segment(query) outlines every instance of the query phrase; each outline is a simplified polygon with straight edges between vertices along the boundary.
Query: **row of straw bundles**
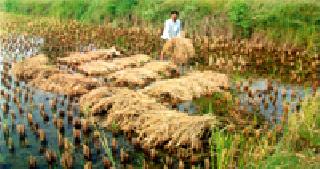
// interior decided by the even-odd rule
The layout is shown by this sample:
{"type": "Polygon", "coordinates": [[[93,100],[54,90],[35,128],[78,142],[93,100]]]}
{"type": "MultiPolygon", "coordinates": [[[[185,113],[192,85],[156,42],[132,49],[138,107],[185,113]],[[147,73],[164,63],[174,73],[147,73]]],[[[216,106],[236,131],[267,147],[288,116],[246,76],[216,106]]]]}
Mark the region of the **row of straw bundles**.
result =
{"type": "Polygon", "coordinates": [[[197,98],[204,95],[210,95],[214,92],[219,92],[221,87],[228,87],[229,85],[228,77],[224,74],[216,73],[211,71],[207,71],[201,72],[197,71],[195,72],[191,72],[186,75],[179,78],[157,81],[148,86],[140,91],[147,94],[161,99],[162,101],[167,102],[176,103],[184,101],[192,100],[193,98],[197,98]]]}
{"type": "Polygon", "coordinates": [[[137,128],[136,133],[139,133],[138,140],[142,140],[141,144],[145,145],[145,144],[149,147],[155,147],[162,144],[165,148],[176,148],[180,146],[188,146],[191,148],[195,148],[199,145],[200,141],[203,136],[205,131],[210,129],[212,126],[216,124],[216,119],[212,116],[189,116],[184,113],[179,112],[171,110],[165,111],[151,111],[146,114],[141,114],[139,118],[139,124],[132,128],[137,128]]]}
{"type": "Polygon", "coordinates": [[[105,109],[106,111],[107,106],[112,103],[117,100],[116,99],[114,100],[110,99],[113,98],[116,93],[118,95],[116,96],[128,94],[134,91],[127,89],[129,88],[113,87],[100,87],[90,91],[90,92],[84,95],[80,98],[80,110],[85,113],[89,113],[92,115],[101,114],[105,109]]]}
{"type": "Polygon", "coordinates": [[[148,106],[154,106],[153,104],[146,102],[145,104],[142,99],[142,101],[138,101],[134,104],[130,103],[126,104],[122,103],[122,105],[117,103],[113,104],[106,121],[102,123],[102,126],[106,126],[110,128],[113,124],[117,124],[123,131],[128,132],[133,131],[138,134],[137,140],[141,140],[140,141],[141,146],[148,148],[153,148],[157,146],[163,146],[170,149],[173,148],[177,148],[181,146],[191,146],[196,144],[194,143],[199,143],[205,133],[203,132],[210,130],[211,127],[217,123],[216,118],[213,116],[205,115],[207,116],[188,116],[187,114],[179,112],[174,110],[164,109],[148,109],[148,106]]]}
{"type": "Polygon", "coordinates": [[[199,145],[204,134],[208,130],[217,122],[214,116],[188,116],[187,114],[172,110],[170,110],[165,106],[157,102],[156,99],[152,98],[145,94],[124,88],[112,87],[100,87],[82,96],[80,99],[81,110],[91,114],[91,115],[95,115],[103,113],[107,113],[107,119],[102,121],[101,126],[111,128],[115,124],[119,126],[122,131],[129,132],[133,131],[139,135],[137,135],[140,145],[146,148],[150,148],[158,146],[163,146],[170,149],[185,146],[195,147],[199,145]]]}
{"type": "Polygon", "coordinates": [[[14,63],[12,68],[13,74],[18,80],[24,80],[28,81],[33,79],[39,76],[39,74],[43,73],[45,74],[57,72],[58,70],[53,66],[48,65],[48,61],[49,62],[47,57],[43,55],[38,55],[36,56],[24,59],[23,61],[14,63]]]}
{"type": "Polygon", "coordinates": [[[127,88],[117,87],[100,87],[96,89],[95,89],[84,95],[80,98],[80,105],[81,110],[85,113],[90,113],[91,115],[95,115],[105,113],[110,109],[110,106],[113,106],[116,102],[117,104],[126,103],[123,105],[131,106],[135,106],[137,105],[133,102],[137,102],[137,98],[146,101],[143,103],[147,102],[150,103],[149,106],[144,107],[140,107],[140,111],[147,111],[151,109],[164,109],[166,108],[162,105],[156,102],[155,98],[150,98],[146,95],[139,93],[136,92],[127,88]]]}
{"type": "Polygon", "coordinates": [[[87,94],[83,95],[80,100],[80,104],[86,103],[92,107],[91,112],[93,114],[97,114],[97,112],[103,112],[107,111],[107,120],[100,123],[104,127],[111,128],[115,124],[119,126],[121,130],[128,132],[135,131],[138,135],[138,139],[140,142],[141,146],[147,147],[164,146],[168,148],[177,148],[181,146],[191,146],[200,142],[205,131],[210,129],[210,127],[216,123],[216,119],[211,116],[189,116],[186,114],[171,110],[159,103],[153,98],[151,98],[147,95],[123,88],[116,88],[119,90],[110,96],[99,95],[99,91],[104,93],[109,93],[109,91],[114,91],[114,89],[104,87],[94,90],[87,94]],[[93,98],[95,93],[101,99],[94,99],[98,102],[93,103],[88,100],[93,98]]]}
{"type": "Polygon", "coordinates": [[[138,54],[130,57],[118,58],[116,58],[110,61],[105,61],[101,60],[89,62],[83,64],[78,67],[79,71],[80,71],[88,75],[95,76],[103,76],[119,70],[121,70],[128,67],[139,67],[146,63],[150,61],[151,59],[152,58],[147,55],[142,54],[138,54]]]}
{"type": "Polygon", "coordinates": [[[40,77],[33,80],[29,82],[29,85],[34,86],[45,91],[51,92],[59,94],[70,95],[72,96],[85,94],[86,93],[92,89],[98,86],[98,81],[95,79],[86,77],[81,74],[73,74],[61,73],[57,73],[52,75],[47,78],[40,77]]]}
{"type": "Polygon", "coordinates": [[[128,69],[121,70],[111,74],[109,77],[115,84],[117,86],[126,86],[139,87],[143,87],[153,81],[160,78],[160,76],[155,72],[154,71],[143,68],[126,68],[128,69]]]}
{"type": "Polygon", "coordinates": [[[88,62],[94,60],[99,60],[97,59],[104,60],[105,60],[120,56],[120,52],[118,51],[113,47],[109,49],[98,49],[98,50],[81,53],[82,52],[76,52],[70,53],[68,57],[58,58],[58,63],[62,64],[73,65],[78,65],[82,63],[88,62]]]}
{"type": "Polygon", "coordinates": [[[111,81],[115,82],[116,86],[126,86],[143,87],[154,81],[158,79],[163,78],[163,76],[170,77],[174,76],[177,71],[175,65],[170,62],[164,61],[152,61],[148,63],[146,63],[143,67],[137,68],[129,68],[119,71],[113,73],[108,76],[108,77],[111,81]]]}
{"type": "Polygon", "coordinates": [[[148,63],[147,63],[142,67],[144,68],[153,71],[159,74],[162,74],[166,76],[171,77],[175,76],[177,71],[177,67],[173,62],[169,61],[152,61],[148,63]]]}

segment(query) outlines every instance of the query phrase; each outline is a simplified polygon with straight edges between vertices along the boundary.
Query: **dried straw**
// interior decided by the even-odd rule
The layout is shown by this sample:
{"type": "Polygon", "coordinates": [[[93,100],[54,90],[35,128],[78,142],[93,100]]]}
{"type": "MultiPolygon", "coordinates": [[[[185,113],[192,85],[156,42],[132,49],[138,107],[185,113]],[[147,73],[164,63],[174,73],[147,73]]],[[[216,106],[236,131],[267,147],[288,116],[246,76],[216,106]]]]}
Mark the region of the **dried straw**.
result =
{"type": "Polygon", "coordinates": [[[109,49],[100,49],[95,51],[91,51],[83,53],[77,52],[70,53],[68,57],[58,58],[58,63],[62,64],[71,65],[78,65],[82,63],[89,62],[91,61],[100,59],[101,60],[105,60],[120,56],[120,52],[118,51],[113,47],[109,49]]]}
{"type": "Polygon", "coordinates": [[[146,63],[143,67],[137,68],[128,68],[111,74],[107,77],[112,80],[111,81],[115,82],[116,86],[121,86],[138,87],[142,88],[154,81],[155,81],[162,78],[175,76],[176,71],[177,73],[176,67],[172,62],[152,61],[148,63],[146,63]]]}
{"type": "Polygon", "coordinates": [[[163,47],[163,53],[166,55],[171,56],[172,61],[176,64],[180,64],[187,63],[187,61],[191,58],[195,56],[195,50],[193,46],[192,41],[191,39],[183,38],[173,38],[165,43],[163,47]]]}
{"type": "Polygon", "coordinates": [[[17,62],[13,64],[13,68],[12,70],[15,77],[20,80],[24,80],[28,81],[40,76],[46,76],[49,74],[58,72],[58,69],[53,66],[49,65],[48,64],[48,58],[43,55],[36,55],[38,56],[31,57],[24,60],[20,62],[17,62]]]}
{"type": "Polygon", "coordinates": [[[78,69],[82,72],[88,75],[93,76],[105,76],[116,71],[121,70],[128,67],[137,67],[141,66],[145,63],[150,61],[151,59],[148,55],[138,54],[139,55],[134,55],[130,57],[120,58],[116,58],[111,61],[105,61],[101,60],[85,63],[79,66],[78,69]]]}
{"type": "Polygon", "coordinates": [[[140,91],[154,97],[159,98],[163,101],[166,102],[176,103],[191,100],[199,97],[203,95],[209,95],[215,92],[221,92],[220,87],[228,87],[229,85],[228,77],[224,74],[216,73],[211,71],[197,72],[191,72],[185,76],[179,77],[181,78],[172,79],[157,81],[148,86],[140,91]]]}
{"type": "Polygon", "coordinates": [[[80,104],[87,104],[91,109],[91,113],[97,115],[98,112],[107,112],[107,119],[101,121],[101,126],[106,127],[110,129],[115,124],[119,126],[122,131],[129,132],[133,131],[137,133],[140,146],[148,147],[163,146],[170,149],[185,146],[193,146],[200,142],[206,131],[210,129],[212,125],[216,124],[216,119],[212,116],[189,116],[186,114],[178,112],[179,111],[170,110],[165,106],[157,102],[155,98],[150,97],[140,92],[136,92],[125,88],[101,87],[94,90],[87,94],[83,95],[80,100],[80,104]]]}
{"type": "Polygon", "coordinates": [[[98,82],[96,79],[90,78],[87,77],[80,74],[57,73],[52,75],[47,78],[39,77],[29,82],[28,84],[36,87],[45,91],[61,94],[74,96],[75,95],[81,95],[86,93],[90,90],[98,86],[98,82]]]}

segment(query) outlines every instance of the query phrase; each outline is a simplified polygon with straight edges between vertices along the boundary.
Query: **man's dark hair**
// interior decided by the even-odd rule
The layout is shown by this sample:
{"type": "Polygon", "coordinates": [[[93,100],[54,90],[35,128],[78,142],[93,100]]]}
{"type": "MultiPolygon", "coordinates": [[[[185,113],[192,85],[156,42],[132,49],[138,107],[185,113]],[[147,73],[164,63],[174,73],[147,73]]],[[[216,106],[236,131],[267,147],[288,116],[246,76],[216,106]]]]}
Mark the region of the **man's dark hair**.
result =
{"type": "Polygon", "coordinates": [[[175,10],[173,10],[172,12],[171,10],[171,15],[174,14],[179,15],[179,12],[175,10]]]}

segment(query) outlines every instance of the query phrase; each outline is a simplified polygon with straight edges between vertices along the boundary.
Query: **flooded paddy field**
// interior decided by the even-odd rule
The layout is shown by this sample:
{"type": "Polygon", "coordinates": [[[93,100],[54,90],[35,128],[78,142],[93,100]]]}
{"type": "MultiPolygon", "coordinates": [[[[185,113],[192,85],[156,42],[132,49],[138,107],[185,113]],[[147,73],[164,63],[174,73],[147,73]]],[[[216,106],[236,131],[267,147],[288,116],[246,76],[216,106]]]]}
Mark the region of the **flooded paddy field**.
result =
{"type": "MultiPolygon", "coordinates": [[[[169,64],[158,68],[152,65],[156,60],[149,50],[134,45],[127,40],[121,40],[122,47],[128,49],[117,49],[114,54],[88,60],[84,59],[79,61],[68,58],[70,51],[82,56],[97,56],[97,49],[110,47],[112,43],[101,45],[108,35],[95,39],[90,35],[92,28],[88,28],[88,39],[70,46],[74,50],[68,50],[67,43],[61,43],[53,36],[51,31],[47,34],[38,37],[21,35],[2,39],[1,50],[1,101],[0,168],[70,168],[216,168],[222,163],[228,163],[230,168],[245,166],[258,167],[258,161],[265,159],[267,154],[274,154],[277,145],[283,137],[289,118],[293,114],[301,114],[302,105],[307,97],[316,97],[319,89],[319,61],[317,53],[308,55],[302,51],[297,52],[290,49],[277,52],[262,53],[239,46],[238,54],[224,42],[214,41],[210,49],[204,50],[205,40],[194,38],[196,53],[202,57],[192,61],[186,75],[178,75],[175,67],[169,64]],[[66,67],[61,66],[59,61],[46,61],[45,65],[53,66],[59,74],[68,74],[68,76],[55,76],[38,71],[36,66],[27,67],[32,74],[26,78],[16,78],[13,67],[22,62],[43,53],[51,55],[68,56],[60,59],[78,63],[65,63],[66,67]],[[131,59],[129,65],[126,59],[137,53],[148,54],[137,60],[131,59]],[[50,87],[51,80],[56,82],[56,87],[50,87]],[[165,131],[172,132],[170,137],[165,135],[165,131]],[[210,73],[198,72],[198,70],[206,70],[210,73]],[[82,78],[72,80],[80,74],[82,78]],[[84,77],[90,79],[82,83],[84,77]],[[95,67],[96,62],[103,65],[95,67]],[[89,41],[96,49],[89,46],[89,41]],[[87,52],[78,52],[82,50],[90,50],[87,52]]],[[[73,41],[71,34],[66,29],[66,36],[60,31],[61,39],[73,41]]],[[[308,143],[315,153],[319,153],[319,145],[308,143]]],[[[150,36],[140,32],[137,36],[150,40],[150,36]]],[[[119,37],[125,32],[118,30],[119,37]]],[[[21,75],[27,75],[29,72],[23,71],[21,75]]],[[[108,31],[100,29],[100,33],[108,31]]]]}
{"type": "MultiPolygon", "coordinates": [[[[43,41],[38,38],[32,38],[24,41],[38,42],[30,47],[27,52],[21,49],[13,50],[16,46],[9,48],[3,47],[1,53],[3,59],[1,62],[1,103],[2,107],[1,112],[1,167],[6,168],[23,168],[27,167],[36,168],[47,168],[48,166],[60,168],[68,167],[81,168],[85,166],[96,168],[108,168],[113,166],[117,168],[124,168],[148,166],[152,168],[162,168],[167,161],[171,167],[177,168],[179,161],[176,156],[172,156],[165,152],[159,151],[157,158],[150,156],[151,153],[133,145],[130,140],[122,133],[106,130],[93,124],[94,120],[88,121],[80,111],[79,102],[79,97],[75,96],[61,95],[41,90],[28,84],[29,80],[23,76],[19,77],[26,80],[22,82],[15,77],[12,68],[15,63],[23,60],[27,60],[37,54],[39,47],[43,41]],[[26,55],[29,51],[31,55],[26,55]]],[[[198,162],[199,167],[205,165],[202,163],[198,162]]],[[[187,161],[186,166],[190,165],[187,161]]]]}

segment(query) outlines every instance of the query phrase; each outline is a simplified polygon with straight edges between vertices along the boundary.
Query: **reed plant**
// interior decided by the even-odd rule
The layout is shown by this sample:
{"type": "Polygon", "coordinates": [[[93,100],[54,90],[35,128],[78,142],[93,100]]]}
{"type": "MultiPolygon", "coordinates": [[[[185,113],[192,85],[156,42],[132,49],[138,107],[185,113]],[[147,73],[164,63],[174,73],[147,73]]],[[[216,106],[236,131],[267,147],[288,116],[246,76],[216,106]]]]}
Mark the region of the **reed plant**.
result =
{"type": "Polygon", "coordinates": [[[84,117],[84,118],[89,119],[92,123],[93,121],[93,132],[94,132],[98,133],[99,137],[99,140],[104,150],[105,154],[108,158],[112,164],[112,167],[115,168],[115,164],[116,164],[112,154],[112,152],[108,144],[108,140],[104,129],[100,129],[95,120],[92,113],[91,108],[88,107],[90,106],[85,106],[85,109],[83,113],[84,117]]]}
{"type": "Polygon", "coordinates": [[[309,96],[302,104],[301,111],[291,113],[289,116],[288,123],[283,123],[282,126],[283,129],[282,134],[277,131],[276,126],[274,129],[270,129],[266,132],[260,133],[260,130],[254,129],[255,124],[248,126],[241,132],[227,132],[227,128],[219,129],[212,129],[212,134],[210,148],[212,161],[211,163],[213,168],[274,168],[278,167],[283,168],[317,168],[320,166],[319,157],[317,153],[320,147],[320,139],[319,135],[320,127],[320,116],[319,111],[320,106],[319,93],[317,93],[313,96],[309,96]],[[252,133],[251,135],[247,133],[252,133]]]}

